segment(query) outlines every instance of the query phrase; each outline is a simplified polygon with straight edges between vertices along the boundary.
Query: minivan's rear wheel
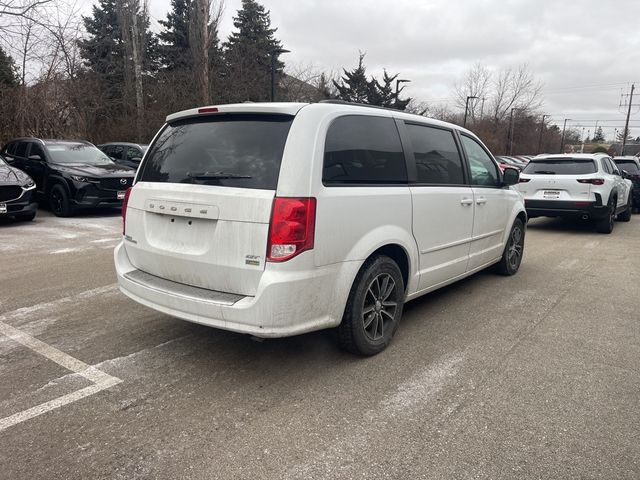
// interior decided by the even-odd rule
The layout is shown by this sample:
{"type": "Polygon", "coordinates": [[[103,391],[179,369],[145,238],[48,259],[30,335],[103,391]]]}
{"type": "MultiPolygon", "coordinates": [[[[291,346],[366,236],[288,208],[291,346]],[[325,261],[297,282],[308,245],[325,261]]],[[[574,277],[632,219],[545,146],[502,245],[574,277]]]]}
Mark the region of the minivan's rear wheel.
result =
{"type": "Polygon", "coordinates": [[[497,265],[498,272],[504,275],[514,275],[518,270],[521,263],[524,251],[524,244],[525,232],[523,223],[519,218],[515,220],[509,235],[503,254],[502,258],[497,265]]]}
{"type": "Polygon", "coordinates": [[[56,216],[63,217],[68,217],[71,213],[71,209],[70,204],[67,193],[64,188],[60,185],[54,185],[51,189],[49,195],[49,204],[52,211],[56,216]]]}
{"type": "Polygon", "coordinates": [[[350,352],[365,355],[373,355],[378,353],[388,346],[397,328],[402,314],[405,292],[403,278],[399,267],[391,258],[384,256],[379,256],[366,261],[355,280],[350,293],[342,322],[338,329],[339,339],[341,346],[350,352]]]}

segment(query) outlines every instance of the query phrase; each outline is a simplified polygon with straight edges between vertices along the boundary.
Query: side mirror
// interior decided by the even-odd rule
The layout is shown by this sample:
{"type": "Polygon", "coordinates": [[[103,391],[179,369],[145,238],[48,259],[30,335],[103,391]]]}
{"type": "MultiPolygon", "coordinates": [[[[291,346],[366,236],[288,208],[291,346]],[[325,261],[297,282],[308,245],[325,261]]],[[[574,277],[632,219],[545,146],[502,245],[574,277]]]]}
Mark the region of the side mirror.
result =
{"type": "Polygon", "coordinates": [[[630,178],[630,174],[625,170],[622,170],[621,173],[622,177],[626,179],[630,178]]]}
{"type": "Polygon", "coordinates": [[[518,184],[519,180],[520,172],[518,169],[510,167],[506,167],[503,173],[503,181],[502,179],[503,186],[510,186],[518,184]]]}
{"type": "Polygon", "coordinates": [[[40,155],[34,154],[35,155],[30,155],[28,158],[29,160],[40,161],[42,160],[42,157],[40,155]]]}

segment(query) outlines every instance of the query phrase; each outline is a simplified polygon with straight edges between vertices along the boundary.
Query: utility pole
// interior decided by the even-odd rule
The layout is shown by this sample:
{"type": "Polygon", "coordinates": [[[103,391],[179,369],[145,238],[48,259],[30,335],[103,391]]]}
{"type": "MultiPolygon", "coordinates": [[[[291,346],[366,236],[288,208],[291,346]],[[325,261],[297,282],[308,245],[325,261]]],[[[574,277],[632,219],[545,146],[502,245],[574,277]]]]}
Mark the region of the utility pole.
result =
{"type": "Polygon", "coordinates": [[[510,113],[510,117],[508,129],[507,142],[506,155],[511,155],[512,153],[513,142],[514,126],[514,115],[513,115],[515,110],[521,110],[521,107],[513,107],[510,113]]]}
{"type": "Polygon", "coordinates": [[[538,154],[543,153],[541,152],[542,146],[543,133],[545,126],[545,118],[550,117],[550,115],[546,114],[545,113],[542,117],[540,129],[539,140],[538,144],[537,153],[538,154]]]}
{"type": "Polygon", "coordinates": [[[630,94],[628,109],[626,119],[622,143],[622,148],[621,155],[625,156],[624,155],[625,148],[627,140],[628,132],[628,128],[633,100],[633,96],[635,88],[635,84],[632,84],[630,94]]]}
{"type": "Polygon", "coordinates": [[[464,118],[463,127],[466,127],[468,112],[469,104],[469,100],[472,99],[476,99],[479,97],[475,96],[467,96],[466,98],[465,113],[464,118]]]}
{"type": "Polygon", "coordinates": [[[565,134],[567,121],[572,120],[570,119],[565,118],[564,120],[564,124],[562,132],[560,152],[558,153],[563,154],[564,152],[565,134]]]}

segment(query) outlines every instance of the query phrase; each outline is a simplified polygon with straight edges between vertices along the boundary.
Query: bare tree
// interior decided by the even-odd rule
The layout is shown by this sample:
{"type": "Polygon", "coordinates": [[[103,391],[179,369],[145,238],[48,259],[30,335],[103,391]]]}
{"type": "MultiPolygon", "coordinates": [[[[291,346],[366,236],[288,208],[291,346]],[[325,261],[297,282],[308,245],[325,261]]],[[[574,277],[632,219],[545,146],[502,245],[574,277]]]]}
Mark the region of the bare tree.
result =
{"type": "Polygon", "coordinates": [[[494,91],[491,100],[490,107],[492,119],[496,124],[510,115],[512,109],[517,109],[523,112],[532,112],[541,107],[542,103],[542,99],[541,94],[543,86],[541,82],[537,81],[529,70],[525,63],[516,69],[507,68],[499,72],[493,83],[493,87],[494,91]]]}
{"type": "Polygon", "coordinates": [[[482,64],[478,62],[471,69],[467,71],[462,80],[454,85],[455,104],[462,109],[467,109],[467,97],[475,97],[474,101],[469,103],[469,112],[470,118],[475,119],[484,99],[489,95],[489,90],[491,86],[491,72],[482,64]]]}

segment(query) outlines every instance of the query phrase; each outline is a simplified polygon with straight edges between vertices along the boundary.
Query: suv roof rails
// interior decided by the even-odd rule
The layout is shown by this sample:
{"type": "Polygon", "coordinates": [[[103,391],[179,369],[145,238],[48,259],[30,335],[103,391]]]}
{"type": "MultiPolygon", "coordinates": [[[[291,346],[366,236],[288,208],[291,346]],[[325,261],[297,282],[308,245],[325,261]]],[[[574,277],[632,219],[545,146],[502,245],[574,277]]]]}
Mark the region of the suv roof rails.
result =
{"type": "Polygon", "coordinates": [[[355,106],[362,107],[372,108],[385,110],[389,110],[397,112],[402,112],[401,110],[394,109],[389,107],[385,107],[374,105],[360,103],[352,102],[347,101],[338,99],[327,99],[318,101],[318,103],[333,104],[338,104],[355,106]]]}

